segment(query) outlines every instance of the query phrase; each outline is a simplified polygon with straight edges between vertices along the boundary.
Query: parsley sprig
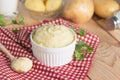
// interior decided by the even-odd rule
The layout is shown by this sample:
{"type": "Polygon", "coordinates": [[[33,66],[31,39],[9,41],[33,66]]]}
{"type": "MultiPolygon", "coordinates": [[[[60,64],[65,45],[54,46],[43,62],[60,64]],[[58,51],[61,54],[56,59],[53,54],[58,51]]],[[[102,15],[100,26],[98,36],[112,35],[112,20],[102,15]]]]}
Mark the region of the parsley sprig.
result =
{"type": "MultiPolygon", "coordinates": [[[[81,36],[85,36],[86,35],[86,31],[82,29],[79,29],[77,32],[77,34],[81,36]]],[[[73,26],[69,27],[73,30],[74,30],[74,27],[73,26]]]]}
{"type": "Polygon", "coordinates": [[[19,31],[18,29],[14,29],[13,31],[12,29],[13,33],[17,34],[19,31]]]}
{"type": "MultiPolygon", "coordinates": [[[[14,19],[11,20],[11,24],[23,25],[24,23],[24,18],[25,17],[21,16],[20,17],[18,20],[14,19]]],[[[0,26],[3,26],[1,27],[6,26],[5,18],[3,17],[6,17],[2,14],[0,14],[0,26]]],[[[12,13],[15,15],[17,15],[17,13],[12,13]]]]}
{"type": "Polygon", "coordinates": [[[86,34],[85,30],[81,29],[77,31],[78,34],[82,36],[85,36],[86,34]]]}
{"type": "MultiPolygon", "coordinates": [[[[23,25],[24,23],[24,17],[22,16],[21,15],[19,19],[20,20],[12,19],[12,24],[14,24],[23,25]]],[[[17,13],[13,13],[16,15],[17,15],[17,13]]]]}
{"type": "Polygon", "coordinates": [[[76,43],[75,52],[76,61],[77,60],[82,60],[84,57],[84,53],[89,52],[90,54],[93,50],[93,48],[85,43],[84,41],[79,41],[77,45],[76,43]]]}
{"type": "Polygon", "coordinates": [[[2,27],[6,25],[4,18],[4,15],[0,14],[0,26],[2,26],[2,27]]]}
{"type": "MultiPolygon", "coordinates": [[[[74,54],[77,61],[78,60],[82,60],[84,57],[86,52],[91,53],[93,50],[94,49],[83,41],[79,41],[76,45],[74,54]]],[[[77,32],[77,34],[84,37],[86,35],[86,31],[82,29],[79,29],[77,32]]],[[[74,30],[74,27],[70,27],[70,28],[74,30]]]]}
{"type": "Polygon", "coordinates": [[[12,24],[14,24],[23,25],[24,23],[24,17],[22,15],[18,21],[14,19],[12,20],[12,24]]]}

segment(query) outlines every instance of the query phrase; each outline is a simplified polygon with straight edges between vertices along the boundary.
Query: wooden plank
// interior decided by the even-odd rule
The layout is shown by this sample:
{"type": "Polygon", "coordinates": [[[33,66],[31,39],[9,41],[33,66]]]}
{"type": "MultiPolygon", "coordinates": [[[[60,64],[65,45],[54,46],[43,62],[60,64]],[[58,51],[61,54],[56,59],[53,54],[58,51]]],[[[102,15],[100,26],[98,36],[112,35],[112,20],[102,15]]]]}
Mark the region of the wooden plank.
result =
{"type": "Polygon", "coordinates": [[[120,80],[120,75],[119,71],[120,65],[120,47],[116,47],[108,44],[106,43],[101,43],[98,49],[97,53],[94,58],[93,63],[91,67],[91,69],[89,73],[90,78],[93,80],[120,80]]]}
{"type": "Polygon", "coordinates": [[[120,63],[118,63],[118,59],[119,60],[118,58],[116,62],[116,54],[120,54],[118,50],[120,49],[119,47],[120,45],[118,41],[119,40],[115,40],[117,39],[113,37],[105,30],[93,20],[90,20],[88,23],[82,24],[81,25],[82,28],[85,29],[90,32],[96,34],[100,37],[100,41],[101,41],[100,45],[94,58],[93,63],[91,67],[90,71],[88,75],[89,76],[91,80],[120,80],[120,76],[119,78],[120,75],[118,74],[120,65],[120,63]],[[114,64],[115,62],[117,64],[114,64]],[[108,55],[105,55],[106,54],[108,55]],[[114,68],[113,66],[114,65],[114,68]]]}
{"type": "Polygon", "coordinates": [[[84,79],[87,80],[91,80],[88,76],[84,79]]]}
{"type": "Polygon", "coordinates": [[[105,24],[105,20],[101,19],[103,20],[98,20],[97,22],[100,26],[106,30],[106,32],[108,32],[112,37],[118,41],[120,41],[120,30],[119,29],[117,30],[109,30],[109,27],[105,24]]]}
{"type": "Polygon", "coordinates": [[[88,22],[84,24],[80,24],[81,27],[86,30],[90,32],[99,36],[100,38],[100,42],[105,42],[110,44],[114,44],[115,45],[116,44],[117,46],[118,42],[119,41],[115,41],[117,40],[112,37],[110,37],[112,36],[108,34],[105,30],[100,27],[101,26],[97,24],[94,20],[91,20],[89,21],[88,22]]]}

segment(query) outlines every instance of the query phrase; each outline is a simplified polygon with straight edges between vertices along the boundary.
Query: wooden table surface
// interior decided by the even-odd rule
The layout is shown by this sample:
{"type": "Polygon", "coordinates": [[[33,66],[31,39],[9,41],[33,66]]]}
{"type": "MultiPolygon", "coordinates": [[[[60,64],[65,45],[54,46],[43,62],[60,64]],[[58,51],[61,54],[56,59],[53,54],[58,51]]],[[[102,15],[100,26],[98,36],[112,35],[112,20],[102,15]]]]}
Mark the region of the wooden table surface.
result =
{"type": "MultiPolygon", "coordinates": [[[[108,29],[106,25],[104,24],[104,20],[96,20],[92,19],[86,23],[82,24],[79,24],[82,28],[90,32],[99,36],[100,38],[100,44],[97,50],[95,57],[94,57],[92,65],[88,74],[88,75],[85,80],[120,80],[120,30],[114,30],[110,31],[106,30],[108,29]]],[[[25,18],[25,22],[24,26],[30,26],[31,25],[40,23],[38,21],[31,18],[28,14],[24,14],[25,12],[21,10],[21,14],[19,15],[23,15],[25,18]]],[[[23,26],[13,25],[7,25],[9,26],[5,26],[9,28],[14,27],[23,27],[23,26]]],[[[9,20],[6,21],[9,22],[9,20]]]]}
{"type": "Polygon", "coordinates": [[[82,27],[92,33],[97,34],[100,38],[100,44],[98,50],[97,48],[97,52],[93,60],[93,61],[90,71],[88,75],[88,79],[85,80],[120,80],[120,71],[119,73],[120,65],[120,42],[119,44],[120,38],[119,39],[120,35],[119,37],[120,33],[120,30],[109,31],[103,28],[104,27],[106,27],[101,20],[97,22],[93,21],[95,20],[90,20],[88,23],[81,25],[82,27]]]}

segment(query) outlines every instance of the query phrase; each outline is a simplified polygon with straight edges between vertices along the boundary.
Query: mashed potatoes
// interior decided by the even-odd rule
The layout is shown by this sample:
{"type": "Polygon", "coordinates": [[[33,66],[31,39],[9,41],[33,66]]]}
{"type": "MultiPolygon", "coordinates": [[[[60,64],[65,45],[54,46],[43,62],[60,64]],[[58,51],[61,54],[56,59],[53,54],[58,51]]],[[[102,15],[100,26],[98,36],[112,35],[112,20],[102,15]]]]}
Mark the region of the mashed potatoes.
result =
{"type": "Polygon", "coordinates": [[[47,25],[46,25],[37,29],[33,35],[34,36],[32,36],[34,41],[38,44],[45,47],[53,48],[57,48],[66,46],[72,43],[75,39],[75,34],[71,31],[73,30],[71,30],[66,27],[62,25],[59,25],[49,24],[47,25]]]}
{"type": "Polygon", "coordinates": [[[31,60],[28,58],[23,57],[19,57],[19,58],[13,61],[11,65],[11,68],[15,71],[20,73],[24,73],[27,72],[32,68],[33,64],[32,60],[31,60]]]}

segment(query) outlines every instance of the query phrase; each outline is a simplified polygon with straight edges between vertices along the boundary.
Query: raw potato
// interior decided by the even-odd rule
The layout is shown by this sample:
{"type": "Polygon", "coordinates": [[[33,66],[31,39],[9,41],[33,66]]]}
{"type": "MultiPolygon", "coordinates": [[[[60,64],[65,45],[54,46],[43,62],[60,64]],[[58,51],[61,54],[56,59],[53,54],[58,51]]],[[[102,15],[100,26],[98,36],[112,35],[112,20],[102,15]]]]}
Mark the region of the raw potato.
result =
{"type": "Polygon", "coordinates": [[[46,5],[46,11],[54,11],[59,9],[62,5],[62,0],[47,0],[46,5]]]}
{"type": "Polygon", "coordinates": [[[25,7],[30,10],[40,12],[44,12],[45,11],[45,7],[44,2],[43,0],[25,0],[25,7]]]}
{"type": "Polygon", "coordinates": [[[95,14],[103,18],[107,18],[111,16],[112,16],[115,11],[119,10],[119,4],[114,0],[94,0],[95,12],[95,14]]]}
{"type": "Polygon", "coordinates": [[[76,23],[84,23],[91,19],[93,15],[94,11],[94,5],[92,0],[69,0],[66,5],[63,12],[63,17],[66,17],[64,18],[69,19],[76,23]]]}
{"type": "Polygon", "coordinates": [[[62,0],[25,0],[25,4],[24,4],[26,8],[30,10],[39,12],[52,11],[59,10],[57,9],[61,8],[62,4],[62,0]]]}
{"type": "Polygon", "coordinates": [[[29,58],[19,57],[18,59],[14,60],[11,64],[11,68],[15,71],[20,73],[24,73],[28,71],[32,68],[33,63],[32,62],[29,58]]]}

